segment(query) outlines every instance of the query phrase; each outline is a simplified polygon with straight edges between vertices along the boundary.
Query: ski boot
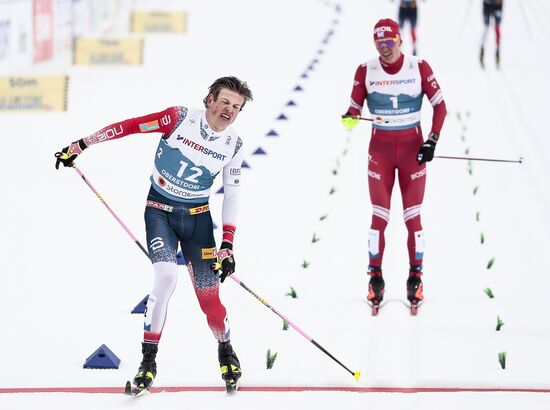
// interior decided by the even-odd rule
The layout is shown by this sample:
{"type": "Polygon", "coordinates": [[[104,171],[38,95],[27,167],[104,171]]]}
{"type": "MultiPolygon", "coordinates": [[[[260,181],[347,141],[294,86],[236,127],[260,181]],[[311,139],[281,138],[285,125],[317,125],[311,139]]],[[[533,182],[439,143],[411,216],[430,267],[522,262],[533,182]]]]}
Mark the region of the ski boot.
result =
{"type": "Polygon", "coordinates": [[[422,274],[422,265],[411,265],[409,273],[409,277],[406,284],[407,288],[407,298],[410,303],[411,314],[416,315],[420,304],[424,298],[423,293],[423,286],[421,278],[422,274]]]}
{"type": "Polygon", "coordinates": [[[484,69],[485,68],[484,63],[484,50],[483,46],[480,50],[479,59],[482,69],[484,69]]]}
{"type": "Polygon", "coordinates": [[[496,50],[495,58],[497,70],[498,69],[500,68],[500,51],[498,47],[496,50]]]}
{"type": "Polygon", "coordinates": [[[137,373],[133,380],[135,386],[132,390],[130,383],[127,381],[125,392],[130,395],[135,396],[141,395],[149,391],[149,389],[152,385],[157,372],[156,363],[155,359],[159,347],[156,344],[142,343],[142,350],[143,358],[137,373]]]}
{"type": "Polygon", "coordinates": [[[238,390],[238,383],[242,373],[241,374],[240,364],[237,356],[234,351],[230,342],[226,341],[227,342],[219,342],[218,349],[218,356],[222,378],[226,384],[226,390],[228,394],[230,394],[238,390]]]}
{"type": "Polygon", "coordinates": [[[379,313],[380,304],[383,300],[385,284],[382,275],[381,267],[370,265],[368,273],[371,277],[369,283],[369,292],[367,296],[367,300],[372,308],[372,315],[375,316],[379,313]]]}

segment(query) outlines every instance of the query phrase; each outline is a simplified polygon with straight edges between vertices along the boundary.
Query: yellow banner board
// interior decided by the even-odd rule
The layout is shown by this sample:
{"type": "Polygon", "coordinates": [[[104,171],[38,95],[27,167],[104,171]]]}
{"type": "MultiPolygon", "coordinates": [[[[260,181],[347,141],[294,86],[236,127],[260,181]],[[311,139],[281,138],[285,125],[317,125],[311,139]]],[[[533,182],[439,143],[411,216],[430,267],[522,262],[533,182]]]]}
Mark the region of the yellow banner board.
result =
{"type": "Polygon", "coordinates": [[[183,33],[187,31],[187,13],[183,11],[162,12],[158,11],[133,11],[131,18],[131,32],[136,33],[183,33]]]}
{"type": "Polygon", "coordinates": [[[0,76],[0,112],[12,111],[67,111],[67,98],[68,76],[36,76],[12,77],[0,76]]]}
{"type": "Polygon", "coordinates": [[[78,65],[141,65],[143,62],[143,39],[128,38],[118,39],[75,38],[73,45],[73,64],[78,65]]]}

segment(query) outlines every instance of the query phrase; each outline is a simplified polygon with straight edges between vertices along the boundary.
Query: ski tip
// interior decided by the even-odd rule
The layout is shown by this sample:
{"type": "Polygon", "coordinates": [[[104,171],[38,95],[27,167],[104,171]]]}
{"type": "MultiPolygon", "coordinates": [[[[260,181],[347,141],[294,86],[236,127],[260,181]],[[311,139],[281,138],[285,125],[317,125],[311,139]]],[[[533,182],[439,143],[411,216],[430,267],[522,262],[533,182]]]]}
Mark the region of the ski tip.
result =
{"type": "Polygon", "coordinates": [[[147,388],[142,384],[139,385],[132,388],[132,383],[128,380],[125,385],[124,394],[135,398],[150,394],[150,392],[148,388],[147,388]]]}
{"type": "Polygon", "coordinates": [[[236,384],[227,384],[226,387],[226,391],[228,395],[231,395],[235,393],[238,389],[238,385],[236,384]]]}
{"type": "Polygon", "coordinates": [[[127,381],[125,385],[125,389],[124,392],[126,395],[130,395],[130,396],[132,395],[131,388],[131,382],[129,381],[127,381]]]}
{"type": "Polygon", "coordinates": [[[359,379],[361,376],[361,372],[357,371],[354,372],[354,377],[356,381],[359,381],[359,379]]]}

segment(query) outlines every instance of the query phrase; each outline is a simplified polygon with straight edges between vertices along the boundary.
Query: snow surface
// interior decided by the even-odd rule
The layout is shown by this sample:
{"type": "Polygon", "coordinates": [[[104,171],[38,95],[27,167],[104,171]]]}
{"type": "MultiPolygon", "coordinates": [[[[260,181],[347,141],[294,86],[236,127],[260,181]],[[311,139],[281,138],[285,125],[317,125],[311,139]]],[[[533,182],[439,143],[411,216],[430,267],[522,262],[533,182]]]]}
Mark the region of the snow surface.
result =
{"type": "MultiPolygon", "coordinates": [[[[481,71],[477,59],[482,26],[481,0],[419,2],[418,51],[430,63],[442,87],[449,112],[436,154],[525,160],[524,164],[506,164],[436,159],[430,165],[422,217],[427,243],[424,280],[426,301],[418,317],[411,317],[403,304],[408,264],[400,192],[394,193],[384,264],[387,303],[379,317],[371,317],[366,302],[367,235],[371,214],[366,175],[369,124],[363,122],[350,134],[343,130],[338,117],[347,109],[355,67],[376,54],[371,42],[371,28],[380,17],[396,17],[398,2],[348,0],[337,3],[313,0],[265,2],[182,1],[189,14],[189,32],[184,35],[148,35],[145,43],[145,66],[124,68],[58,67],[58,72],[70,74],[69,109],[66,113],[0,114],[1,171],[5,179],[1,205],[0,282],[4,341],[0,350],[0,388],[81,387],[120,387],[135,373],[141,357],[142,317],[129,312],[151,290],[153,277],[149,262],[72,169],[55,170],[53,153],[71,142],[116,121],[178,105],[199,106],[212,80],[234,74],[248,82],[255,96],[234,124],[245,142],[249,169],[243,172],[241,213],[235,248],[239,278],[353,371],[362,371],[360,382],[294,330],[282,331],[283,321],[231,280],[222,285],[222,298],[230,315],[233,343],[245,372],[241,386],[549,389],[550,333],[547,302],[550,295],[550,277],[544,258],[550,247],[550,190],[546,181],[550,168],[550,145],[542,128],[550,87],[547,74],[550,4],[543,0],[506,0],[502,28],[502,69],[497,71],[492,60],[495,39],[491,30],[487,43],[487,68],[481,71]],[[83,370],[84,359],[104,343],[122,360],[119,370],[83,370]],[[279,353],[273,368],[266,370],[266,350],[279,353]],[[500,369],[498,352],[507,352],[506,370],[500,369]],[[496,332],[497,315],[505,322],[501,332],[496,332]],[[483,289],[490,287],[496,297],[490,300],[483,289]],[[293,286],[299,298],[285,296],[293,286]],[[268,154],[251,155],[259,146],[268,154]],[[273,128],[280,137],[265,136],[273,128]],[[289,118],[285,121],[276,120],[282,112],[289,118]]],[[[49,393],[0,393],[0,409],[87,409],[160,408],[164,409],[247,408],[388,409],[549,408],[550,394],[517,392],[407,393],[299,392],[242,392],[231,398],[220,392],[159,393],[133,402],[120,394],[49,393]]],[[[184,268],[172,299],[158,357],[157,386],[221,386],[215,343],[197,302],[184,268]]],[[[137,135],[92,147],[78,160],[80,169],[141,242],[145,240],[143,214],[157,136],[137,135]]],[[[221,194],[210,198],[216,224],[220,224],[221,194]]],[[[432,111],[426,100],[423,115],[424,132],[429,132],[432,111]]],[[[410,51],[410,40],[406,29],[404,51],[410,51]]]]}

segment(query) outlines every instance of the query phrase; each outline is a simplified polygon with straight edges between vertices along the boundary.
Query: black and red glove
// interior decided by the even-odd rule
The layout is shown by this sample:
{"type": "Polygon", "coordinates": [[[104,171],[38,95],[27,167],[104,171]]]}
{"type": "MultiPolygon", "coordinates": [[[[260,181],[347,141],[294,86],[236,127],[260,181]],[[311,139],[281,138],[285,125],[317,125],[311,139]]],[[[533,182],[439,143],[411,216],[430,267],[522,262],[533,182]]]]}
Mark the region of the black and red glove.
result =
{"type": "Polygon", "coordinates": [[[428,139],[423,143],[419,149],[417,156],[417,160],[419,165],[421,165],[426,162],[432,161],[434,157],[435,148],[437,143],[435,142],[438,140],[439,136],[436,134],[431,133],[428,139]]]}
{"type": "Polygon", "coordinates": [[[233,254],[233,247],[232,243],[223,241],[217,253],[218,263],[218,268],[222,272],[220,276],[220,282],[223,283],[227,276],[229,276],[235,272],[235,260],[233,254]]]}
{"type": "Polygon", "coordinates": [[[56,161],[55,166],[58,170],[61,162],[65,167],[72,167],[73,163],[76,159],[87,147],[82,138],[80,140],[73,142],[68,146],[64,148],[59,152],[55,153],[56,161]]]}

